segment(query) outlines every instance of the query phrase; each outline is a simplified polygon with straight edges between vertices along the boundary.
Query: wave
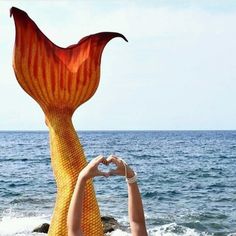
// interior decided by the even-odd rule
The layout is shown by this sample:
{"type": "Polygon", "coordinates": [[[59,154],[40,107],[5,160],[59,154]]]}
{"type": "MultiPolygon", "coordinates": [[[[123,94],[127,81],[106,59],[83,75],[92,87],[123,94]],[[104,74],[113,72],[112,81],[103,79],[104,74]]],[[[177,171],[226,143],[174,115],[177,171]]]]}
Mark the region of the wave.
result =
{"type": "MultiPolygon", "coordinates": [[[[49,223],[49,219],[42,215],[42,216],[21,217],[4,216],[0,221],[0,235],[3,236],[32,236],[32,233],[33,229],[43,223],[49,223]]],[[[34,233],[35,236],[37,235],[41,235],[42,236],[42,234],[40,234],[34,233]]]]}
{"type": "Polygon", "coordinates": [[[171,224],[166,224],[161,226],[155,227],[156,228],[150,230],[149,233],[150,236],[187,236],[208,236],[212,235],[205,232],[198,232],[194,229],[186,227],[187,226],[178,225],[175,223],[169,223],[171,224]]]}
{"type": "MultiPolygon", "coordinates": [[[[32,236],[32,230],[43,223],[49,223],[49,217],[46,217],[43,215],[39,216],[23,217],[5,216],[1,219],[0,224],[0,236],[32,236]]],[[[178,225],[175,223],[172,223],[154,227],[148,230],[148,235],[151,236],[210,236],[211,234],[199,232],[193,229],[184,226],[178,225]]],[[[131,236],[131,234],[122,230],[119,229],[105,235],[109,236],[131,236]]],[[[38,233],[34,233],[33,235],[38,236],[43,234],[38,233]]]]}
{"type": "MultiPolygon", "coordinates": [[[[0,235],[3,236],[41,236],[46,234],[34,233],[32,234],[32,230],[43,223],[50,223],[50,217],[46,217],[44,214],[39,216],[25,216],[21,217],[11,216],[3,216],[0,221],[0,235]]],[[[166,224],[158,226],[153,227],[148,230],[148,235],[151,236],[211,236],[215,235],[204,232],[199,232],[194,229],[174,223],[169,223],[171,224],[166,224]]],[[[122,230],[118,229],[110,233],[107,233],[106,236],[131,236],[131,234],[122,230]]],[[[235,232],[227,235],[230,236],[236,236],[235,232]]]]}
{"type": "MultiPolygon", "coordinates": [[[[169,223],[171,224],[160,225],[162,226],[157,226],[153,228],[148,230],[148,235],[151,236],[209,236],[214,235],[203,232],[198,232],[195,230],[184,226],[178,225],[175,223],[169,223]]],[[[107,236],[130,236],[132,235],[128,233],[120,230],[116,230],[116,231],[107,234],[107,236]]]]}

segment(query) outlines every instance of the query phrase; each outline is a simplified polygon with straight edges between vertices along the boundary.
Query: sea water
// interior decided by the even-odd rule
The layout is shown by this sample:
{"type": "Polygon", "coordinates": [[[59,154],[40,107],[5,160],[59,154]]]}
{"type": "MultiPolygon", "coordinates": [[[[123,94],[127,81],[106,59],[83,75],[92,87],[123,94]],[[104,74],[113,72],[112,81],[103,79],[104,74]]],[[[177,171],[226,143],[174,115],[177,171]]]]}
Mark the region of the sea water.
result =
{"type": "MultiPolygon", "coordinates": [[[[106,156],[114,154],[126,160],[138,174],[138,182],[142,195],[148,232],[150,236],[188,236],[213,235],[217,236],[236,235],[236,131],[88,131],[78,132],[88,160],[100,154],[106,156]]],[[[56,195],[56,188],[50,162],[48,132],[0,132],[0,236],[8,236],[45,235],[43,234],[31,233],[34,228],[42,223],[50,222],[56,195]]],[[[113,177],[106,179],[102,177],[93,179],[102,216],[113,216],[125,229],[112,232],[112,236],[120,236],[129,235],[128,211],[127,206],[127,186],[123,177],[113,177]]]]}

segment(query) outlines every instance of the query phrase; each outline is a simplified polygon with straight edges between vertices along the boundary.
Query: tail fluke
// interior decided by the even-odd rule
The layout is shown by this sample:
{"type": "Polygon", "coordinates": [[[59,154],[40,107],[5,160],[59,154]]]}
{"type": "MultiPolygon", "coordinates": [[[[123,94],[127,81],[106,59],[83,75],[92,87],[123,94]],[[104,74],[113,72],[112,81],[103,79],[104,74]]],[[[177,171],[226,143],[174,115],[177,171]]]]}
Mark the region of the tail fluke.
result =
{"type": "Polygon", "coordinates": [[[106,44],[115,37],[121,37],[127,41],[127,39],[121,34],[113,32],[103,32],[87,36],[77,43],[66,48],[61,48],[50,41],[40,30],[37,26],[25,12],[14,7],[10,10],[14,18],[16,30],[14,57],[13,65],[18,82],[27,93],[36,100],[46,113],[48,110],[57,108],[62,109],[67,109],[73,113],[76,108],[91,98],[95,92],[99,84],[101,55],[106,44]]]}

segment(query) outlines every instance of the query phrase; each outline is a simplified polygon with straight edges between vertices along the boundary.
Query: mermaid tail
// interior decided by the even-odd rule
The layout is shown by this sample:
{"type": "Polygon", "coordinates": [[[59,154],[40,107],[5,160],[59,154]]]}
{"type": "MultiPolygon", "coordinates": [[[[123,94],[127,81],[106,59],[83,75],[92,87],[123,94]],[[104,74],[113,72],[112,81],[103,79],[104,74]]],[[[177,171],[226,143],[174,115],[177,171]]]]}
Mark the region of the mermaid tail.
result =
{"type": "MultiPolygon", "coordinates": [[[[41,32],[37,26],[28,16],[24,11],[13,7],[11,11],[15,21],[16,33],[13,62],[13,66],[17,80],[21,86],[40,106],[44,112],[49,130],[51,157],[51,163],[57,186],[57,196],[49,231],[49,235],[62,236],[67,235],[67,214],[71,198],[79,172],[83,169],[87,162],[83,150],[76,132],[73,126],[71,118],[76,108],[91,98],[98,87],[100,75],[100,65],[102,52],[106,44],[115,37],[121,37],[127,41],[125,37],[118,33],[108,32],[104,32],[88,36],[79,41],[77,44],[64,48],[59,47],[54,44],[41,32]]],[[[88,181],[86,186],[83,205],[82,222],[82,228],[85,236],[98,236],[103,235],[102,225],[98,206],[93,186],[92,181],[88,181]]]]}

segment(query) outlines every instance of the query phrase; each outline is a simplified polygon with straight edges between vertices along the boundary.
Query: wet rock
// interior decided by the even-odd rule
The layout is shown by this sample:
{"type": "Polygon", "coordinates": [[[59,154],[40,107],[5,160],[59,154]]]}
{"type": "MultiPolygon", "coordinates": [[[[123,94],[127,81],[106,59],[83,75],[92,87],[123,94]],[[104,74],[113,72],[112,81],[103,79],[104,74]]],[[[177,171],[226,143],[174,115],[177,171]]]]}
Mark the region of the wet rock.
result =
{"type": "Polygon", "coordinates": [[[105,234],[106,233],[111,232],[117,229],[120,229],[121,227],[117,221],[117,220],[112,217],[106,216],[102,216],[101,218],[103,226],[103,230],[105,234]]]}
{"type": "Polygon", "coordinates": [[[48,223],[44,223],[35,228],[32,232],[33,232],[48,233],[49,227],[50,226],[48,223]]]}
{"type": "MultiPolygon", "coordinates": [[[[108,216],[102,216],[101,218],[103,226],[103,229],[104,233],[112,232],[113,231],[117,229],[122,229],[122,227],[117,221],[117,220],[112,217],[108,216]]],[[[50,225],[48,223],[44,223],[35,228],[32,232],[46,233],[47,235],[50,225]]]]}

